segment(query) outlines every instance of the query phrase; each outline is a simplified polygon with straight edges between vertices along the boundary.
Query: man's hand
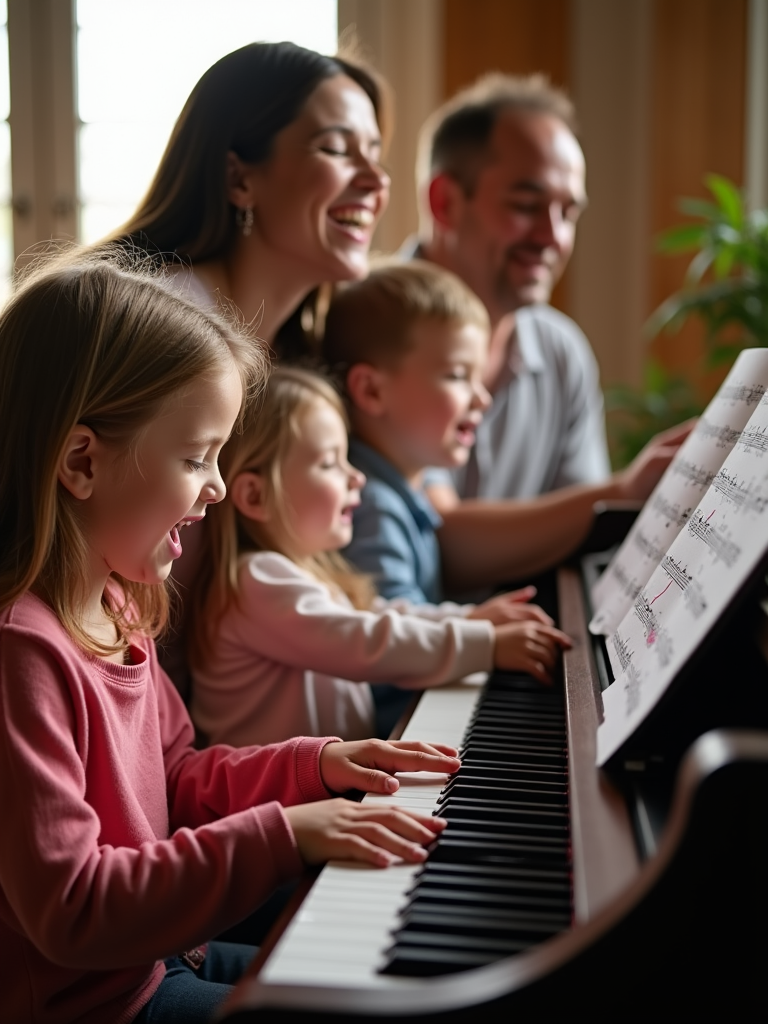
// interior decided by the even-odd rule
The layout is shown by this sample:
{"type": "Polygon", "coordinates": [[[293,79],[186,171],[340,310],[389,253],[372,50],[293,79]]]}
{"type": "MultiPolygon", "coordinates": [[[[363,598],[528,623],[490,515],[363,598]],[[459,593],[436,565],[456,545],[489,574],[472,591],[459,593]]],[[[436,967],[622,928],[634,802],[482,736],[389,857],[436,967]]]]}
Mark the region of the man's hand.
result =
{"type": "Polygon", "coordinates": [[[697,421],[692,419],[653,437],[627,468],[616,474],[614,478],[619,485],[621,498],[644,501],[652,491],[681,446],[693,429],[697,421]]]}

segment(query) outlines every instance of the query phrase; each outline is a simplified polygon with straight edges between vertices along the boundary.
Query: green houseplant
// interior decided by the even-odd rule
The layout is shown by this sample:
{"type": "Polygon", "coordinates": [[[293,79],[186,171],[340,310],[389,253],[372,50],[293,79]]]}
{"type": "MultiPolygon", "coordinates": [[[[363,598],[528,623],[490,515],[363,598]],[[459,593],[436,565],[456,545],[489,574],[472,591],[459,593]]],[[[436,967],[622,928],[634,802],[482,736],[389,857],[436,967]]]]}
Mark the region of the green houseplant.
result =
{"type": "MultiPolygon", "coordinates": [[[[659,250],[669,254],[694,252],[682,288],[667,299],[649,319],[645,332],[651,338],[663,330],[675,330],[692,314],[701,319],[706,327],[704,361],[706,369],[729,366],[744,347],[768,346],[768,210],[746,211],[740,190],[725,178],[712,174],[705,181],[713,200],[682,199],[678,208],[696,221],[671,228],[659,240],[659,250]]],[[[702,401],[685,379],[668,374],[659,364],[652,362],[647,365],[643,390],[617,386],[605,392],[615,460],[621,466],[631,459],[653,433],[701,411],[702,401]]]]}

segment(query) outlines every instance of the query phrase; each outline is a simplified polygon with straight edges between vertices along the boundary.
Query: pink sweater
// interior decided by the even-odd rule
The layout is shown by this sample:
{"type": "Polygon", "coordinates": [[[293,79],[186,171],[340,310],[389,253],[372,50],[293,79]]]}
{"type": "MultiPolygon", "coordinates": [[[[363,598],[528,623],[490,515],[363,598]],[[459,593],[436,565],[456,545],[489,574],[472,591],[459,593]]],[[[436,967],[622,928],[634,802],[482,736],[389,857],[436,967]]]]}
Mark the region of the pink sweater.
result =
{"type": "Polygon", "coordinates": [[[472,605],[411,605],[402,600],[378,601],[374,611],[359,611],[283,555],[272,552],[256,552],[240,559],[238,602],[223,616],[206,668],[193,671],[192,716],[211,741],[237,745],[278,741],[297,734],[320,735],[331,733],[351,741],[373,734],[373,703],[368,682],[389,682],[410,690],[436,686],[474,672],[492,669],[495,632],[490,622],[465,618],[472,605]]]}
{"type": "Polygon", "coordinates": [[[0,846],[0,1020],[17,1022],[121,1022],[131,1020],[155,990],[165,972],[161,959],[194,947],[252,912],[274,887],[301,872],[302,864],[282,806],[328,797],[319,773],[319,752],[327,740],[302,738],[262,749],[192,748],[193,730],[182,702],[157,664],[153,643],[138,637],[131,649],[133,664],[119,665],[83,654],[44,603],[28,594],[0,615],[0,805],[3,837],[0,846]]]}

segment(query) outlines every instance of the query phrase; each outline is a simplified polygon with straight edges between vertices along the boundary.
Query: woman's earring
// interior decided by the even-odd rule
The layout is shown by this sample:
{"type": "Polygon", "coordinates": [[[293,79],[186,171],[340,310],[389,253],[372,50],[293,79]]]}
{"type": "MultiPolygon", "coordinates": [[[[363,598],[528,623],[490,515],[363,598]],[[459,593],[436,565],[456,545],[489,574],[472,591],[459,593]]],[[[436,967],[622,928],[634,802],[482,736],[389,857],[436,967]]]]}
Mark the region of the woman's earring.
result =
{"type": "Polygon", "coordinates": [[[248,237],[251,233],[254,220],[253,210],[251,206],[243,208],[237,208],[235,216],[236,225],[241,230],[243,237],[248,237]]]}

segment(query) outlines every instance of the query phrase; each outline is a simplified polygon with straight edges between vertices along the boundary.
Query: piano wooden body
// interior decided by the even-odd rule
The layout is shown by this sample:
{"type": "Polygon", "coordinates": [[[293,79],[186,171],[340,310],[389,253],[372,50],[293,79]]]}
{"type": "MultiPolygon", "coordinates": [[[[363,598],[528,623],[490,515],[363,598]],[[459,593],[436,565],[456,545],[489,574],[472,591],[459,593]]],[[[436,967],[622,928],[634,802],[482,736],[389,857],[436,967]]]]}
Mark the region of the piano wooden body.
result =
{"type": "MultiPolygon", "coordinates": [[[[576,642],[564,658],[562,682],[566,717],[572,890],[571,926],[545,941],[481,967],[429,977],[384,979],[373,970],[370,980],[339,981],[345,974],[319,970],[304,977],[269,969],[281,952],[281,942],[257,971],[240,983],[222,1016],[229,1022],[281,1020],[293,1016],[320,1021],[364,1017],[379,1021],[467,1021],[479,1018],[551,1021],[695,1021],[768,1020],[768,669],[766,662],[764,595],[765,564],[678,680],[628,751],[606,772],[595,767],[596,731],[602,708],[599,658],[587,629],[589,618],[581,569],[574,564],[557,570],[559,623],[576,642]]],[[[331,934],[311,944],[332,952],[336,942],[331,934]]],[[[440,698],[440,690],[425,694],[417,712],[440,698]]],[[[394,878],[392,870],[365,875],[374,886],[377,876],[394,878]]],[[[445,739],[422,727],[423,739],[445,739]]],[[[353,922],[343,926],[354,944],[353,922]]],[[[363,900],[358,910],[362,920],[367,913],[363,900]]],[[[404,903],[402,892],[390,898],[404,903]]]]}

